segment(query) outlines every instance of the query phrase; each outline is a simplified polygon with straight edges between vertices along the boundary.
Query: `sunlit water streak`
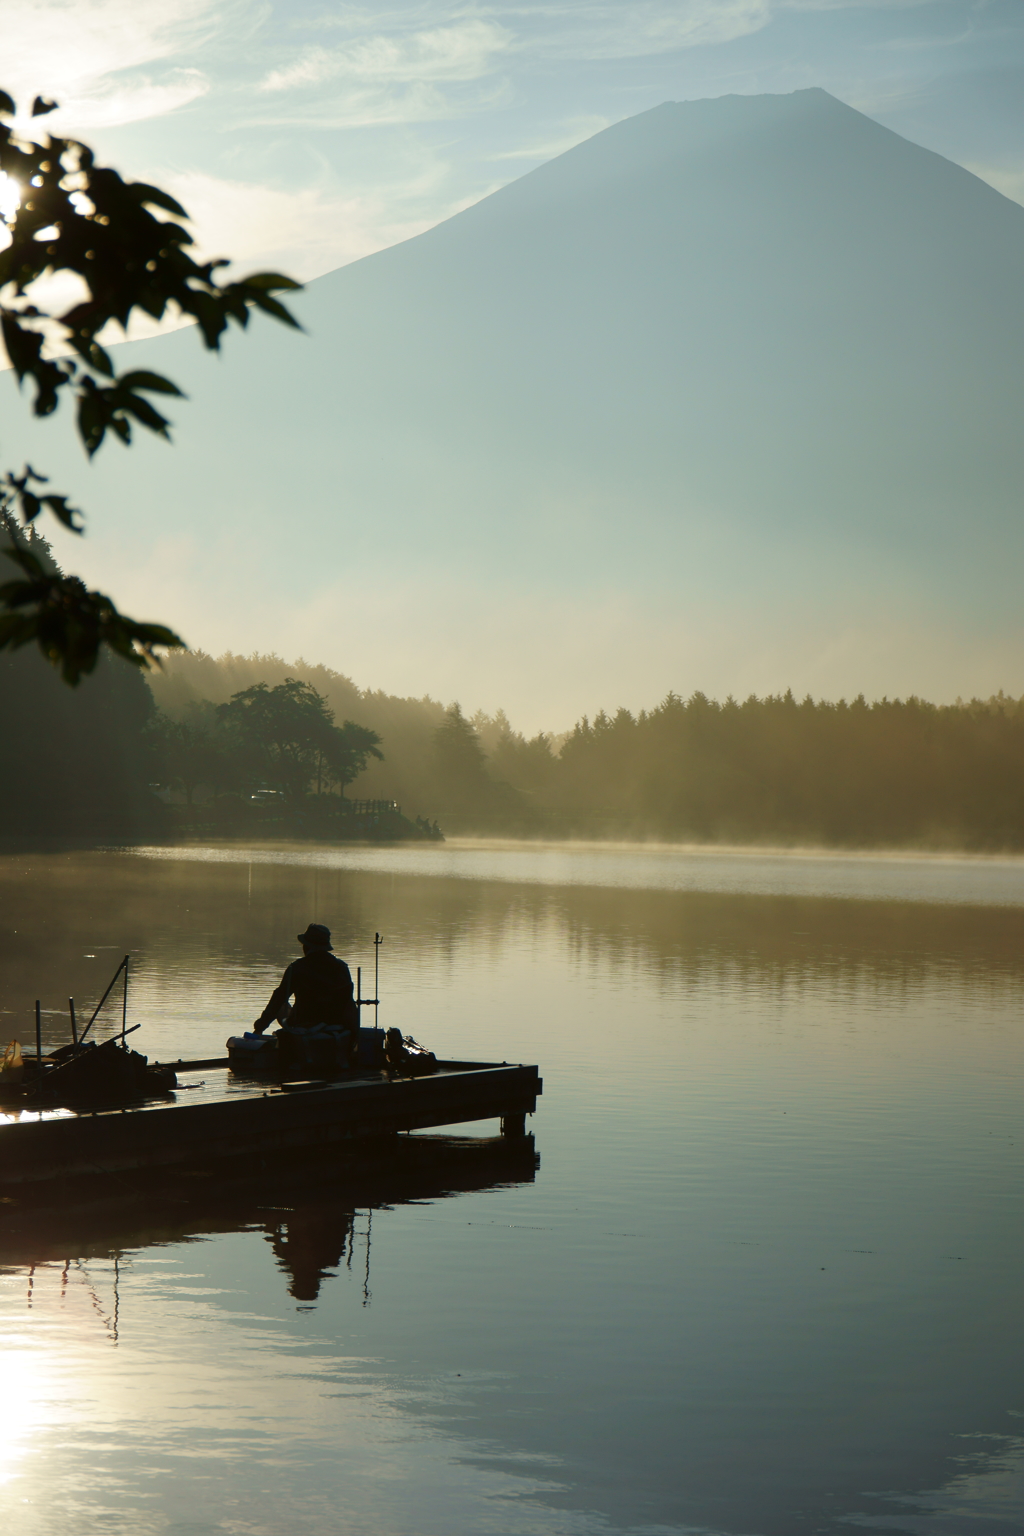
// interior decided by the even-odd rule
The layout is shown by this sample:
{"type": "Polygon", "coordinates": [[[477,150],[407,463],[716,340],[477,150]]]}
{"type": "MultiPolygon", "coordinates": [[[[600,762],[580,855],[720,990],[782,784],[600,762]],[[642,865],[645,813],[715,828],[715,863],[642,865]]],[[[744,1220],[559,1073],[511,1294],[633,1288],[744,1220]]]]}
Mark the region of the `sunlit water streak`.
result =
{"type": "Polygon", "coordinates": [[[1019,1533],[1024,1496],[1021,1275],[1024,880],[1015,861],[831,859],[562,849],[286,850],[161,850],[0,860],[5,1024],[23,1033],[35,995],[45,994],[47,1039],[64,1039],[63,998],[97,999],[121,953],[132,953],[130,1017],[151,1057],[213,1052],[263,1004],[307,920],[329,921],[340,952],[370,968],[373,930],[383,930],[383,1016],[445,1053],[540,1061],[546,1086],[533,1127],[543,1161],[536,1181],[390,1201],[358,1200],[206,1214],[204,1190],[112,1229],[66,1223],[28,1239],[0,1209],[0,1337],[7,1362],[0,1520],[16,1536],[86,1533],[439,1533],[777,1536],[864,1526],[942,1536],[1019,1533]]]}

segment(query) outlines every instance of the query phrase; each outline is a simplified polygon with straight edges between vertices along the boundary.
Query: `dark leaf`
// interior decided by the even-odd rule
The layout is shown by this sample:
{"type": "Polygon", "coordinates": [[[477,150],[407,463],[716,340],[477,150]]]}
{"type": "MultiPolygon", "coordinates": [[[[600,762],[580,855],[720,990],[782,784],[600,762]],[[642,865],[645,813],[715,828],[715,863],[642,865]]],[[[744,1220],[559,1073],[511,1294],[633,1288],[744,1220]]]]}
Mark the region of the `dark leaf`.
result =
{"type": "Polygon", "coordinates": [[[84,391],[79,395],[77,418],[79,434],[90,455],[95,452],[102,442],[105,429],[95,392],[84,391]]]}
{"type": "Polygon", "coordinates": [[[222,305],[214,300],[210,295],[199,292],[192,295],[192,302],[189,307],[191,312],[198,322],[208,349],[216,350],[219,348],[219,339],[226,327],[226,322],[223,315],[222,305]]]}
{"type": "Polygon", "coordinates": [[[167,308],[167,300],[156,287],[148,287],[140,292],[135,303],[154,319],[161,319],[167,308]]]}
{"type": "Polygon", "coordinates": [[[38,334],[21,326],[15,313],[5,308],[0,313],[0,329],[9,359],[20,383],[32,370],[39,357],[42,343],[42,339],[38,334]]]}
{"type": "Polygon", "coordinates": [[[183,392],[171,381],[161,375],[144,370],[135,370],[119,377],[117,381],[119,387],[131,390],[143,389],[184,398],[183,392]]]}
{"type": "Polygon", "coordinates": [[[27,465],[20,478],[9,472],[0,478],[0,502],[6,497],[15,499],[23,522],[30,525],[45,505],[68,530],[78,533],[83,531],[80,511],[69,504],[65,495],[39,494],[32,490],[32,484],[45,485],[48,478],[35,472],[27,465]]]}
{"type": "MultiPolygon", "coordinates": [[[[141,395],[131,395],[126,398],[122,407],[124,411],[129,412],[141,423],[159,435],[167,436],[168,421],[141,395]]],[[[116,419],[112,424],[116,427],[116,419]]]]}
{"type": "Polygon", "coordinates": [[[255,289],[289,291],[302,291],[302,284],[281,274],[265,272],[252,275],[244,280],[244,285],[248,288],[255,289]]]}
{"type": "Polygon", "coordinates": [[[34,640],[51,664],[59,668],[65,681],[74,686],[95,668],[101,646],[106,645],[130,663],[143,668],[158,664],[157,648],[174,649],[185,648],[182,639],[166,626],[138,621],[120,613],[110,599],[101,593],[88,590],[78,578],[47,574],[38,559],[26,548],[19,546],[3,552],[22,570],[26,579],[0,584],[0,648],[18,648],[34,640]]]}
{"type": "MultiPolygon", "coordinates": [[[[15,295],[1,311],[3,344],[19,382],[31,378],[35,391],[33,411],[39,417],[55,412],[64,389],[75,400],[78,432],[91,458],[110,431],[128,445],[135,422],[166,438],[169,424],[147,395],[182,396],[174,382],[148,370],[134,370],[118,378],[109,354],[96,339],[114,320],[127,330],[135,311],[161,318],[170,311],[195,320],[206,347],[216,351],[231,320],[244,328],[256,307],[283,324],[302,328],[274,294],[299,290],[300,284],[278,273],[258,273],[237,283],[220,282],[224,261],[197,262],[190,253],[193,246],[185,209],[162,188],[126,181],[111,167],[98,166],[89,147],[75,140],[46,135],[44,143],[18,137],[7,123],[0,124],[0,169],[28,190],[7,225],[10,240],[0,254],[0,287],[15,295]],[[59,317],[30,304],[32,284],[47,272],[76,274],[86,285],[89,297],[59,317]],[[55,320],[63,329],[64,350],[75,355],[55,360],[44,355],[42,335],[33,325],[55,320]]],[[[118,613],[112,602],[73,577],[54,576],[22,564],[20,581],[5,584],[1,592],[0,647],[35,642],[72,684],[94,667],[101,644],[141,666],[151,663],[157,647],[179,647],[180,639],[164,626],[143,624],[118,613]]],[[[69,529],[81,531],[80,514],[63,495],[39,493],[45,480],[27,468],[23,475],[0,478],[0,495],[13,496],[23,522],[30,525],[44,508],[69,529]]],[[[32,105],[32,116],[49,114],[57,104],[39,95],[32,105]]],[[[16,116],[15,102],[0,91],[0,118],[16,116]]]]}
{"type": "Polygon", "coordinates": [[[70,506],[65,496],[47,495],[39,498],[64,526],[73,532],[81,534],[83,530],[82,524],[74,520],[82,515],[77,509],[70,506]]]}
{"type": "MultiPolygon", "coordinates": [[[[139,204],[156,206],[180,218],[186,219],[189,217],[186,211],[172,196],[160,189],[150,185],[132,182],[131,186],[135,199],[139,204]]],[[[192,243],[192,237],[179,227],[175,226],[184,243],[192,243]]]]}
{"type": "Polygon", "coordinates": [[[264,294],[255,296],[253,302],[260,310],[269,314],[286,324],[298,330],[304,330],[301,325],[282,303],[268,295],[264,294]]]}

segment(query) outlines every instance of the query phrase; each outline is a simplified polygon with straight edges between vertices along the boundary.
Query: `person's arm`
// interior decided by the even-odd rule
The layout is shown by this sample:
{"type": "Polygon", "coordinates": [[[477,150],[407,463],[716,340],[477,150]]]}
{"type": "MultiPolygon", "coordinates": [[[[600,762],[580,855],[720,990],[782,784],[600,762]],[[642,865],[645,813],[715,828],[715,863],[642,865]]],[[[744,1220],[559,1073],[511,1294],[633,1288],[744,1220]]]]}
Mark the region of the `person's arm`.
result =
{"type": "Polygon", "coordinates": [[[355,991],[351,971],[346,962],[340,961],[342,967],[343,981],[342,991],[344,1002],[344,1012],[346,1016],[349,1030],[357,1037],[357,1033],[360,1026],[360,1010],[355,999],[355,991]]]}
{"type": "Polygon", "coordinates": [[[292,976],[292,965],[288,965],[281,982],[275,990],[259,1018],[254,1022],[254,1032],[260,1036],[269,1025],[277,1021],[293,993],[292,976]]]}

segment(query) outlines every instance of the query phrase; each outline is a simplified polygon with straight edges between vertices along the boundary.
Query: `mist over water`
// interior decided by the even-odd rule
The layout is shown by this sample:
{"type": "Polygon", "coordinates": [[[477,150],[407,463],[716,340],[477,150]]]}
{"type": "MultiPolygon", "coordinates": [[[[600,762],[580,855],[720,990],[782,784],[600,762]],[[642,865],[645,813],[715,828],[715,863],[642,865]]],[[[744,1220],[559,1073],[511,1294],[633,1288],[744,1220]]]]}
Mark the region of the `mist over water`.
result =
{"type": "Polygon", "coordinates": [[[107,1186],[100,1214],[0,1207],[0,1314],[5,1372],[0,1445],[0,1521],[17,1536],[56,1532],[441,1533],[775,1536],[863,1527],[951,1536],[1019,1532],[1024,1481],[1019,1308],[1024,864],[1015,860],[851,857],[647,848],[452,844],[410,849],[200,848],[14,857],[0,859],[1,1036],[26,1038],[34,999],[42,994],[47,1044],[67,1038],[66,997],[96,1001],[122,954],[133,956],[129,1016],[150,1059],[211,1054],[259,1012],[307,921],[327,922],[348,963],[372,967],[373,933],[382,930],[381,1016],[445,1055],[540,1062],[546,1087],[531,1126],[540,1168],[436,1141],[404,1167],[311,1169],[309,1183],[229,1192],[200,1180],[160,1209],[125,1209],[107,1186]]]}

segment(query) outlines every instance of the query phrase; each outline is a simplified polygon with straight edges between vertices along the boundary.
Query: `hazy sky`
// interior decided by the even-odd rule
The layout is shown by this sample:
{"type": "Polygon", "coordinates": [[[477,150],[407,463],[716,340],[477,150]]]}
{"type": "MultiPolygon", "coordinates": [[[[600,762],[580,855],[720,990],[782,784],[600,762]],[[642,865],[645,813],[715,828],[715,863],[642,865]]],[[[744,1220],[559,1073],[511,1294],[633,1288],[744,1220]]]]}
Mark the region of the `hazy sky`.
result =
{"type": "MultiPolygon", "coordinates": [[[[38,90],[65,103],[54,128],[83,135],[125,173],[170,187],[190,209],[204,250],[311,278],[429,227],[601,129],[668,100],[784,92],[816,84],[915,142],[957,161],[1024,204],[1024,3],[1020,0],[880,0],[876,5],[829,0],[568,0],[561,3],[344,5],[331,0],[2,0],[3,86],[26,100],[38,90]]],[[[815,693],[923,691],[935,695],[1024,689],[1024,634],[1015,604],[998,615],[1008,634],[991,639],[981,624],[971,645],[936,612],[918,622],[895,593],[881,621],[843,630],[823,592],[818,616],[778,615],[775,629],[741,627],[726,603],[695,625],[654,617],[609,585],[576,597],[516,592],[522,610],[480,587],[475,635],[497,625],[489,643],[467,646],[467,621],[453,594],[427,643],[411,643],[398,614],[387,618],[388,588],[354,576],[343,547],[316,571],[328,596],[242,603],[243,617],[202,588],[192,541],[176,567],[156,540],[147,555],[131,552],[124,534],[144,530],[126,479],[121,514],[108,493],[130,459],[140,487],[153,484],[149,450],[107,450],[86,484],[39,440],[39,458],[88,509],[90,536],[73,550],[58,536],[60,556],[135,612],[177,624],[194,645],[298,651],[350,673],[364,686],[461,698],[468,708],[508,706],[523,726],[561,728],[586,709],[654,704],[667,686],[718,692],[810,687],[815,693]],[[520,638],[544,632],[528,665],[520,638]],[[650,675],[649,656],[665,654],[664,677],[650,675]]],[[[45,428],[52,443],[70,438],[70,419],[45,428]]],[[[188,413],[181,410],[176,441],[189,442],[188,413]]],[[[398,608],[408,606],[404,588],[391,581],[398,608]]],[[[250,572],[251,592],[273,575],[250,572]]],[[[5,457],[21,450],[4,432],[5,457]]]]}
{"type": "Polygon", "coordinates": [[[1014,0],[664,0],[562,0],[482,5],[407,0],[374,6],[305,0],[2,0],[5,83],[24,97],[39,90],[66,103],[59,126],[88,136],[122,168],[172,187],[190,209],[206,250],[281,267],[305,279],[420,231],[599,129],[669,99],[785,91],[817,84],[908,137],[966,165],[1008,194],[1024,201],[1024,3],[1014,0]]]}

